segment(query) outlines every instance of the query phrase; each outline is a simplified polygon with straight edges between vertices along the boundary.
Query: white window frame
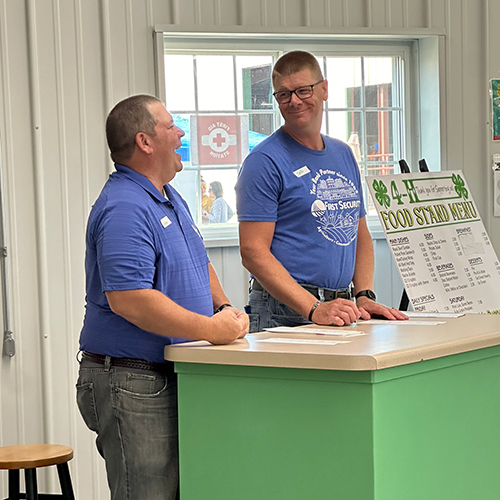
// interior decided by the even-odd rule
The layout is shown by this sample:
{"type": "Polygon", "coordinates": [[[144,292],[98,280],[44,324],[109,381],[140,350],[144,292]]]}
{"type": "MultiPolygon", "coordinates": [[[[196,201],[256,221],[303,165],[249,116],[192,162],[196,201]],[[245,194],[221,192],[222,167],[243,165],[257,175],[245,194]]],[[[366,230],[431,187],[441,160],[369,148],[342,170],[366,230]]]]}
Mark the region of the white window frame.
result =
{"type": "MultiPolygon", "coordinates": [[[[404,89],[402,102],[404,121],[400,134],[404,157],[411,166],[417,165],[420,152],[420,141],[419,136],[420,124],[418,111],[419,107],[418,39],[384,39],[376,36],[360,39],[323,35],[284,35],[217,33],[187,33],[166,31],[162,26],[155,27],[156,92],[158,97],[168,104],[165,91],[164,69],[164,60],[165,46],[170,51],[177,53],[203,52],[205,54],[245,54],[265,53],[278,57],[282,54],[291,50],[307,50],[318,56],[338,56],[351,57],[358,56],[399,57],[403,62],[403,71],[404,89]]],[[[237,224],[228,224],[215,227],[199,225],[207,247],[235,246],[239,245],[237,224]]],[[[368,225],[373,237],[383,235],[377,216],[367,216],[368,225]]],[[[278,112],[276,120],[283,121],[278,112]]]]}

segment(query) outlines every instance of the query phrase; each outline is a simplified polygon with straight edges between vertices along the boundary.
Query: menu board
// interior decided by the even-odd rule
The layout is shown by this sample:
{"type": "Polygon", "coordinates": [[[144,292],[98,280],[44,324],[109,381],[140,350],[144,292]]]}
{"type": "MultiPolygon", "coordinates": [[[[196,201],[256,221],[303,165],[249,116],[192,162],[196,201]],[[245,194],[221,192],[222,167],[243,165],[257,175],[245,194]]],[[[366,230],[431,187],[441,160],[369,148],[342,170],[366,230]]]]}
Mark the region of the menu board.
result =
{"type": "Polygon", "coordinates": [[[383,176],[367,178],[369,188],[390,248],[400,274],[409,299],[415,311],[466,313],[498,312],[500,308],[500,265],[462,172],[458,171],[445,171],[383,176]]]}

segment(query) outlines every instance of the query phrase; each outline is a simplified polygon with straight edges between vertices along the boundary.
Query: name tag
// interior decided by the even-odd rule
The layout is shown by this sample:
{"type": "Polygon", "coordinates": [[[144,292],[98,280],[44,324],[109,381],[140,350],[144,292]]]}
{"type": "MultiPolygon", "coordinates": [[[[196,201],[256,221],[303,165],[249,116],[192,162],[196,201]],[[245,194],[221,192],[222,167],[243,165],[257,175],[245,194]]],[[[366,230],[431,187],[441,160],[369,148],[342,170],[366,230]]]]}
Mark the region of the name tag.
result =
{"type": "Polygon", "coordinates": [[[171,223],[170,219],[166,216],[159,220],[164,228],[168,227],[171,223]]]}
{"type": "Polygon", "coordinates": [[[295,176],[299,178],[308,173],[310,173],[310,169],[306,166],[304,166],[293,172],[295,176]]]}

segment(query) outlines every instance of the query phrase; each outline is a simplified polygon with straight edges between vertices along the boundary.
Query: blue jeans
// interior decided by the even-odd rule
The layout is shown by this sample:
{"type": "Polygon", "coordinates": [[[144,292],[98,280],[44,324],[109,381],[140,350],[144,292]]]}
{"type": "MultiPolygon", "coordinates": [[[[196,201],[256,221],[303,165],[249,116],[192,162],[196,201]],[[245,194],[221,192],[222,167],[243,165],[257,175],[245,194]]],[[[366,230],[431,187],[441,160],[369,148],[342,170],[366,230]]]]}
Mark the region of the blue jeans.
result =
{"type": "Polygon", "coordinates": [[[312,324],[308,320],[290,308],[273,297],[266,290],[260,291],[252,290],[249,295],[249,304],[245,308],[250,320],[250,333],[260,332],[265,328],[281,326],[299,326],[307,324],[312,324]]]}
{"type": "Polygon", "coordinates": [[[111,492],[111,500],[178,500],[178,435],[177,412],[177,387],[176,376],[172,369],[162,372],[102,365],[88,360],[81,360],[77,385],[77,401],[82,416],[87,426],[97,434],[96,444],[99,452],[105,461],[108,481],[111,492]]]}

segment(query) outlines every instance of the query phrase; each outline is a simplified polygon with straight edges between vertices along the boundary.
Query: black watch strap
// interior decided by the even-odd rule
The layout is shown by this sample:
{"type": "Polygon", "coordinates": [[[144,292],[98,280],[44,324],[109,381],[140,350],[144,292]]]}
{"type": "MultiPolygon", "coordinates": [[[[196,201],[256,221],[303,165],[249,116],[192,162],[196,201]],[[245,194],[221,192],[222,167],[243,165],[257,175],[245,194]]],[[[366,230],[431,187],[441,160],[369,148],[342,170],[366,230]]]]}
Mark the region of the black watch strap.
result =
{"type": "Polygon", "coordinates": [[[216,309],[214,310],[214,314],[216,314],[220,312],[227,307],[232,307],[232,305],[228,303],[225,303],[221,305],[216,309]]]}
{"type": "Polygon", "coordinates": [[[357,299],[361,297],[365,296],[374,301],[376,301],[376,297],[375,293],[371,290],[369,289],[365,289],[367,290],[362,290],[357,293],[356,292],[355,298],[357,299]]]}

